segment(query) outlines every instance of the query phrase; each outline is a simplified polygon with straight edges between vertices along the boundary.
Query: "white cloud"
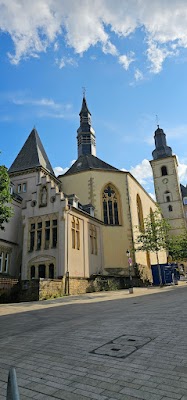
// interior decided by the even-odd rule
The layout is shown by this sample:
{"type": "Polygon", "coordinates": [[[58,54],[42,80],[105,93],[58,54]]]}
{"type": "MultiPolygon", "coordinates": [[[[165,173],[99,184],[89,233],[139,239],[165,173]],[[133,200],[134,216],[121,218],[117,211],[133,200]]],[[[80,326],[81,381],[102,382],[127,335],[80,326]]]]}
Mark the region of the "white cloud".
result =
{"type": "MultiPolygon", "coordinates": [[[[72,108],[72,104],[68,103],[59,103],[54,100],[50,98],[34,98],[30,97],[27,93],[22,92],[16,92],[14,93],[6,93],[2,94],[2,99],[3,97],[5,102],[11,103],[18,107],[21,106],[22,114],[26,115],[31,112],[37,117],[43,118],[43,117],[59,119],[74,119],[77,115],[73,112],[72,108]]],[[[18,109],[15,110],[18,111],[18,109]]],[[[18,117],[18,112],[17,115],[18,117]]]]}
{"type": "Polygon", "coordinates": [[[78,65],[77,61],[71,57],[63,57],[60,59],[56,59],[56,64],[58,65],[59,69],[61,69],[68,65],[75,67],[79,66],[78,65]]]}
{"type": "Polygon", "coordinates": [[[24,105],[41,106],[53,108],[58,108],[62,107],[62,105],[55,103],[54,100],[45,98],[37,99],[35,99],[24,97],[15,96],[14,98],[13,96],[11,100],[13,104],[18,105],[24,105]]]}
{"type": "MultiPolygon", "coordinates": [[[[133,168],[132,166],[129,172],[136,178],[138,182],[146,188],[153,188],[153,177],[151,165],[147,159],[143,160],[133,168]]],[[[177,157],[178,161],[178,169],[179,183],[181,183],[185,185],[187,185],[187,163],[180,161],[177,157]]],[[[155,196],[150,193],[149,194],[155,201],[155,196]]],[[[125,172],[125,169],[121,169],[124,170],[125,172]]]]}
{"type": "Polygon", "coordinates": [[[151,198],[155,201],[156,201],[156,197],[154,193],[148,193],[151,198]]]}
{"type": "Polygon", "coordinates": [[[151,182],[153,178],[152,169],[150,164],[148,160],[146,159],[144,159],[141,163],[136,165],[135,167],[131,167],[130,171],[129,171],[137,180],[140,184],[145,185],[151,182]]]}
{"type": "Polygon", "coordinates": [[[139,69],[136,69],[135,72],[134,77],[136,81],[139,81],[144,79],[143,74],[139,69]]]}
{"type": "Polygon", "coordinates": [[[54,170],[55,176],[57,176],[65,174],[68,170],[69,168],[68,167],[64,168],[60,167],[56,167],[52,170],[54,170]]]}
{"type": "Polygon", "coordinates": [[[179,179],[180,183],[182,183],[186,185],[187,185],[187,164],[183,163],[180,163],[178,160],[178,171],[179,179]]]}
{"type": "Polygon", "coordinates": [[[130,64],[134,61],[135,61],[134,54],[134,52],[130,52],[129,54],[125,55],[123,55],[119,56],[119,62],[127,72],[128,68],[129,69],[130,64]]]}
{"type": "Polygon", "coordinates": [[[149,40],[148,43],[147,55],[151,65],[150,66],[150,70],[151,72],[156,74],[160,72],[162,69],[162,65],[164,61],[167,57],[175,54],[175,52],[167,49],[165,45],[165,47],[159,47],[156,42],[152,41],[154,40],[149,40]]]}
{"type": "Polygon", "coordinates": [[[62,175],[66,173],[69,169],[75,162],[77,160],[72,160],[70,164],[70,167],[66,167],[64,168],[60,167],[56,167],[53,169],[56,176],[62,175]]]}
{"type": "Polygon", "coordinates": [[[106,54],[112,54],[110,55],[116,56],[118,55],[118,51],[114,45],[109,41],[105,43],[104,44],[102,48],[103,53],[106,54]]]}
{"type": "MultiPolygon", "coordinates": [[[[23,59],[30,57],[38,57],[41,52],[46,52],[48,47],[52,45],[55,52],[59,49],[60,42],[73,49],[75,53],[81,55],[91,47],[99,44],[105,55],[109,53],[117,57],[119,52],[111,40],[111,32],[117,36],[127,38],[139,28],[143,29],[147,45],[147,57],[150,64],[150,71],[153,73],[160,73],[164,60],[168,57],[174,56],[181,47],[187,48],[187,5],[186,0],[178,0],[177,2],[173,0],[152,0],[150,5],[150,0],[102,0],[86,1],[88,0],[64,0],[61,2],[58,0],[33,0],[30,2],[23,0],[0,0],[0,31],[9,34],[14,44],[14,53],[8,53],[11,63],[17,64],[23,59]]],[[[128,56],[120,55],[120,59],[124,68],[129,69],[128,56]]],[[[61,61],[61,69],[64,65],[73,65],[63,58],[61,61]]]]}

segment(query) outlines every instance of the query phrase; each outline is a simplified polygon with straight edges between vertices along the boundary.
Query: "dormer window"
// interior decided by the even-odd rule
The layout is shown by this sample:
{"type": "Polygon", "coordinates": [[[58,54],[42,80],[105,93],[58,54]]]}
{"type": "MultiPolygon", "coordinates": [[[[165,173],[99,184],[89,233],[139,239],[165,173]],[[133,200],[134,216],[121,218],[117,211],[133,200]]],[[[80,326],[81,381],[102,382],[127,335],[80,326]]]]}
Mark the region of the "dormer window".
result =
{"type": "Polygon", "coordinates": [[[166,166],[162,166],[161,168],[161,172],[162,176],[164,176],[168,175],[167,168],[166,166]]]}
{"type": "Polygon", "coordinates": [[[187,197],[184,197],[183,200],[183,204],[186,205],[187,205],[187,197]]]}

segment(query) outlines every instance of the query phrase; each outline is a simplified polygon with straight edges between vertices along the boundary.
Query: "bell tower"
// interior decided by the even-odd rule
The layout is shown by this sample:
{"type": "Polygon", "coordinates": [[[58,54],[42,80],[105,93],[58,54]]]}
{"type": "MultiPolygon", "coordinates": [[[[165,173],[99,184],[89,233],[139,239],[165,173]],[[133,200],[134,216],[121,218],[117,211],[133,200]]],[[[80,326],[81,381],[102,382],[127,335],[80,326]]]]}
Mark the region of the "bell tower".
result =
{"type": "Polygon", "coordinates": [[[95,132],[91,125],[91,114],[88,108],[85,96],[85,92],[83,95],[82,106],[79,116],[80,116],[80,126],[77,131],[78,151],[78,156],[90,154],[96,156],[96,147],[95,132]]]}
{"type": "Polygon", "coordinates": [[[163,215],[169,222],[171,226],[171,234],[180,234],[186,226],[181,191],[178,177],[178,173],[177,169],[178,165],[176,156],[172,154],[172,148],[168,146],[167,147],[166,136],[163,130],[158,125],[154,136],[155,144],[155,148],[152,154],[153,158],[150,162],[152,168],[156,198],[156,200],[161,210],[163,215]]]}

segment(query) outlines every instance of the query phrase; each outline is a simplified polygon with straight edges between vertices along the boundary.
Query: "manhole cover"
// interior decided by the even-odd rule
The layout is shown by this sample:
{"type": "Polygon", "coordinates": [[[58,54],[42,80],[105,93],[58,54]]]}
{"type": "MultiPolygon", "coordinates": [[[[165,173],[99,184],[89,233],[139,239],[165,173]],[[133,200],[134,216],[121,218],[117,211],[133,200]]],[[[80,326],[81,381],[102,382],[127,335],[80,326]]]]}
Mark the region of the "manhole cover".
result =
{"type": "Polygon", "coordinates": [[[132,335],[123,335],[119,337],[118,337],[91,352],[91,353],[109,356],[112,357],[121,358],[125,358],[142,347],[148,343],[152,340],[151,338],[147,337],[132,335]]]}

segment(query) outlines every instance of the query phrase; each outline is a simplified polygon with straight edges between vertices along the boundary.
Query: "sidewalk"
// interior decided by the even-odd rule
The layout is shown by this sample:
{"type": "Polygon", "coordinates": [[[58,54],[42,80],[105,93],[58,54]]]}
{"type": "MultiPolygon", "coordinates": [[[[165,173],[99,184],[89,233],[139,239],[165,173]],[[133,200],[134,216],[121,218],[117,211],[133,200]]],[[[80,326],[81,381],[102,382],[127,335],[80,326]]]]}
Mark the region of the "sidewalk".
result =
{"type": "Polygon", "coordinates": [[[133,288],[133,294],[129,294],[129,290],[127,289],[115,291],[107,291],[97,292],[79,295],[69,296],[65,296],[60,298],[49,300],[38,301],[17,303],[4,304],[0,304],[0,315],[6,315],[23,312],[38,310],[70,304],[79,303],[77,304],[95,302],[110,301],[116,299],[122,299],[132,297],[142,296],[159,293],[175,289],[179,289],[180,287],[187,286],[187,281],[179,281],[179,284],[175,286],[171,285],[172,286],[154,287],[155,286],[136,288],[138,287],[133,288]]]}

